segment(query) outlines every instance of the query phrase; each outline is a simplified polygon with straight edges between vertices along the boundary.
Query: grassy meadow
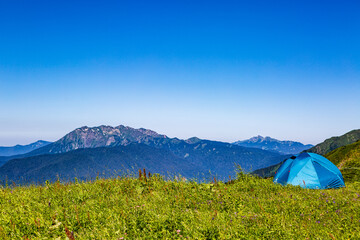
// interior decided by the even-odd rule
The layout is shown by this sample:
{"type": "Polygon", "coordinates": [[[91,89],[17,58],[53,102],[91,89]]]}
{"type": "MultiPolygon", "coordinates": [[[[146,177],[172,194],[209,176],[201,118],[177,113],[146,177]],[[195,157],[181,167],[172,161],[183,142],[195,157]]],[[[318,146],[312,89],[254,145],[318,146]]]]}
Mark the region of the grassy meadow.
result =
{"type": "Polygon", "coordinates": [[[229,184],[221,182],[207,183],[199,183],[180,180],[165,181],[159,175],[148,178],[122,177],[111,179],[98,179],[92,182],[54,183],[41,186],[13,186],[0,189],[0,239],[7,239],[360,239],[360,183],[350,183],[344,189],[318,190],[301,189],[300,187],[275,185],[271,179],[262,179],[240,173],[237,180],[229,184]]]}

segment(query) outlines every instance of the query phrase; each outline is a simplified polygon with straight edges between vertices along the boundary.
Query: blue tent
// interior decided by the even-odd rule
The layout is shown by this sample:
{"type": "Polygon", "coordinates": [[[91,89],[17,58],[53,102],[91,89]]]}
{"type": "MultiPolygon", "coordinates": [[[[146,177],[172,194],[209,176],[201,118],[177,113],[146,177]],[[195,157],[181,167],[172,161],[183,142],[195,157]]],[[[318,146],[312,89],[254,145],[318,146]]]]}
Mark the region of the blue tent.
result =
{"type": "Polygon", "coordinates": [[[319,189],[334,188],[345,187],[345,184],[342,175],[340,171],[334,164],[324,157],[314,153],[302,153],[297,156],[287,159],[280,167],[276,173],[273,181],[276,183],[279,183],[283,185],[289,184],[294,185],[298,185],[304,188],[319,189]]]}

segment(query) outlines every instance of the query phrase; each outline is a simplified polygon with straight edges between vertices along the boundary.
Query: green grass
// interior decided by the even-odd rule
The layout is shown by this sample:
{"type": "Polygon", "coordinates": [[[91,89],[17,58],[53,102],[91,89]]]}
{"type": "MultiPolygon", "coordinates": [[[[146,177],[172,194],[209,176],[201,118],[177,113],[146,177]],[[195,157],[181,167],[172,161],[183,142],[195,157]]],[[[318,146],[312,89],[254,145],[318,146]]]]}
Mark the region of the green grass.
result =
{"type": "Polygon", "coordinates": [[[199,183],[175,180],[166,182],[158,176],[146,181],[133,178],[101,179],[91,182],[61,184],[57,183],[38,186],[4,188],[0,189],[0,239],[77,239],[179,239],[183,238],[196,239],[341,239],[358,238],[360,230],[360,183],[349,183],[346,188],[334,190],[312,190],[291,186],[285,187],[273,184],[271,179],[261,179],[246,175],[240,174],[239,179],[231,184],[218,183],[214,184],[199,183]]]}

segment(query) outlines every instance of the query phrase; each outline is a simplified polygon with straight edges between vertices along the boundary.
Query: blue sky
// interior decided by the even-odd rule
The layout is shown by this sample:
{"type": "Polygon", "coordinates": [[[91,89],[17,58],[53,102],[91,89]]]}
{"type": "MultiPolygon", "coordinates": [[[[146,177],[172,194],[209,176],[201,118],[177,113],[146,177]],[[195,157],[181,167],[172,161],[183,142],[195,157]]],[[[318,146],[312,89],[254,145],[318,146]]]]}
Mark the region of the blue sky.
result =
{"type": "Polygon", "coordinates": [[[193,136],[222,141],[234,141],[244,139],[260,134],[286,140],[294,140],[315,144],[329,137],[360,128],[360,3],[356,1],[270,1],[35,1],[0,0],[0,145],[26,144],[39,139],[55,141],[76,127],[104,125],[124,125],[149,128],[172,137],[188,138],[193,136]]]}

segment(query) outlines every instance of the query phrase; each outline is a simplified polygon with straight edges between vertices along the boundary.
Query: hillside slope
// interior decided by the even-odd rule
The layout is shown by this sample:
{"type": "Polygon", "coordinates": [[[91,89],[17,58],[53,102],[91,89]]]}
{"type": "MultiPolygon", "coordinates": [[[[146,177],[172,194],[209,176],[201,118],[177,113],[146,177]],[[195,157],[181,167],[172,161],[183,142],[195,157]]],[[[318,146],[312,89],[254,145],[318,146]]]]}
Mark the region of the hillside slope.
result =
{"type": "Polygon", "coordinates": [[[274,177],[276,173],[276,172],[280,167],[283,163],[285,161],[282,161],[278,163],[267,167],[258,169],[252,172],[252,174],[260,177],[265,178],[274,177]]]}
{"type": "Polygon", "coordinates": [[[353,130],[341,136],[336,137],[332,137],[319,144],[305,151],[309,152],[318,153],[316,154],[324,155],[328,153],[337,148],[348,145],[360,140],[360,129],[356,130],[353,130]]]}
{"type": "Polygon", "coordinates": [[[329,159],[331,161],[341,170],[343,176],[346,181],[360,181],[360,141],[353,143],[336,149],[325,155],[325,157],[329,159]]]}

